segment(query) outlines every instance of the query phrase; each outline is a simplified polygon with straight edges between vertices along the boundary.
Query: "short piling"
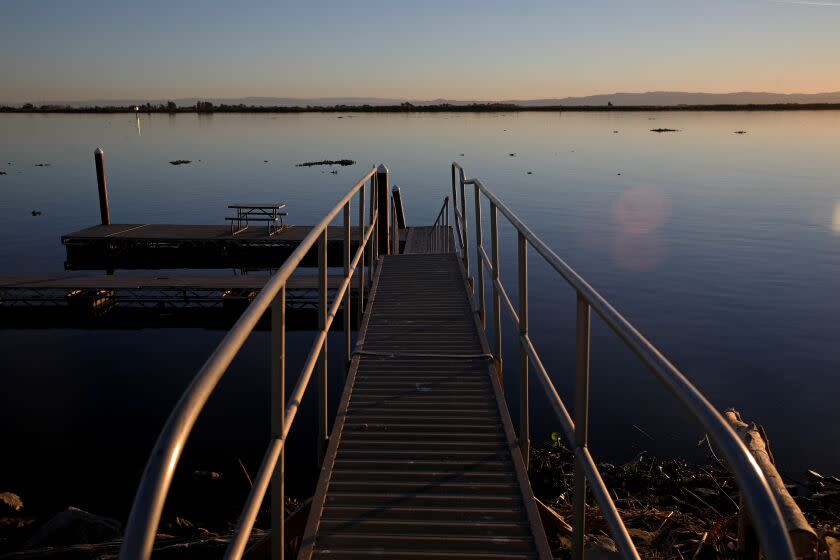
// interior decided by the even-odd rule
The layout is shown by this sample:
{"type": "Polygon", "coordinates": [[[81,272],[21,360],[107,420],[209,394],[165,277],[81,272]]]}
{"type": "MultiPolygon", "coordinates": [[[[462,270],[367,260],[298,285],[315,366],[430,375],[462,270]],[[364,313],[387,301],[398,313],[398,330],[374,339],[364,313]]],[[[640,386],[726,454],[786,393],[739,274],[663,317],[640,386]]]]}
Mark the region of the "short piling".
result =
{"type": "Polygon", "coordinates": [[[401,230],[406,228],[406,220],[404,204],[403,203],[399,186],[395,185],[392,190],[392,195],[396,219],[397,223],[397,227],[401,230]]]}

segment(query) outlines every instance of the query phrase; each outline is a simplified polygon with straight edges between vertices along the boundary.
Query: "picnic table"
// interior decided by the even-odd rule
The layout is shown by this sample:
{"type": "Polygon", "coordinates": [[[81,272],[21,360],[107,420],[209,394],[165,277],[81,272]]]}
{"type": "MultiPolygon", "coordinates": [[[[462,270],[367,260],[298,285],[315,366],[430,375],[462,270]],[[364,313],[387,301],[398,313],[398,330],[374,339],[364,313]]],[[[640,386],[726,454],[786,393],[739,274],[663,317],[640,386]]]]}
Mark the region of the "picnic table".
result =
{"type": "Polygon", "coordinates": [[[271,203],[267,204],[245,203],[230,204],[227,208],[235,210],[236,215],[224,218],[231,223],[231,233],[235,235],[244,231],[249,227],[250,222],[263,222],[267,224],[267,230],[269,236],[283,229],[283,218],[288,213],[280,211],[286,206],[285,203],[271,203]]]}

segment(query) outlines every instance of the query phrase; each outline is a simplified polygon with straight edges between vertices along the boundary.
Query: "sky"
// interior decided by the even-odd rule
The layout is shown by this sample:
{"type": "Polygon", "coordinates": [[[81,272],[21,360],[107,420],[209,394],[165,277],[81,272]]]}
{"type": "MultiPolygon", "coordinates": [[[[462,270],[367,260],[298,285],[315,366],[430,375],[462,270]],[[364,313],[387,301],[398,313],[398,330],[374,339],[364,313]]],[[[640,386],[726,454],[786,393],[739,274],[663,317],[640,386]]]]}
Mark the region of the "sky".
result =
{"type": "Polygon", "coordinates": [[[111,99],[233,98],[251,96],[302,97],[390,97],[410,99],[493,100],[551,98],[617,92],[666,91],[815,93],[840,90],[840,0],[399,0],[221,1],[151,0],[135,1],[0,0],[0,102],[111,99]]]}

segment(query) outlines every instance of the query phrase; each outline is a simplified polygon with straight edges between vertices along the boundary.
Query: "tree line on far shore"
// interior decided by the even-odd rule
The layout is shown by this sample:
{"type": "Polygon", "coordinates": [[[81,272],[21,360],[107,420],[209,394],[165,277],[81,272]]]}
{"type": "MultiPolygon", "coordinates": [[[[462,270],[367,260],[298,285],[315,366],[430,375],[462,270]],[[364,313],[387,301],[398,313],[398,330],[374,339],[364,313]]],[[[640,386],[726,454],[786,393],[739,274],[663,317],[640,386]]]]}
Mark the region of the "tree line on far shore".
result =
{"type": "Polygon", "coordinates": [[[770,110],[774,111],[791,110],[840,110],[840,103],[788,104],[743,104],[644,106],[616,106],[611,104],[596,106],[528,106],[505,103],[491,103],[415,105],[407,102],[396,105],[380,105],[280,106],[260,106],[240,104],[233,105],[225,104],[216,105],[209,101],[198,101],[194,105],[178,106],[173,100],[166,103],[119,106],[100,106],[78,107],[54,104],[36,105],[29,102],[20,106],[0,105],[0,113],[164,113],[168,114],[187,113],[209,114],[214,113],[324,113],[347,112],[378,113],[441,112],[460,112],[569,111],[582,112],[595,111],[599,112],[608,111],[624,112],[631,111],[741,111],[770,110]]]}

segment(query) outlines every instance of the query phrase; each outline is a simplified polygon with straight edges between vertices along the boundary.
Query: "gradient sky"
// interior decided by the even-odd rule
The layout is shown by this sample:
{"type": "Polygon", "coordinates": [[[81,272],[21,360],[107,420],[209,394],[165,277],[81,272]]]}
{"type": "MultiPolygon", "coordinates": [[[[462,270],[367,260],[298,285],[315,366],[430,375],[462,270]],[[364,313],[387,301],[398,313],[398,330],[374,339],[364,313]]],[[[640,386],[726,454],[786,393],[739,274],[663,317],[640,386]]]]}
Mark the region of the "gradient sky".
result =
{"type": "Polygon", "coordinates": [[[553,1],[487,0],[321,0],[289,2],[243,0],[235,2],[166,0],[69,2],[65,0],[0,0],[0,102],[97,99],[274,96],[300,97],[367,96],[419,99],[527,99],[628,91],[675,90],[717,92],[746,91],[801,92],[840,91],[840,0],[557,0],[553,1]]]}

